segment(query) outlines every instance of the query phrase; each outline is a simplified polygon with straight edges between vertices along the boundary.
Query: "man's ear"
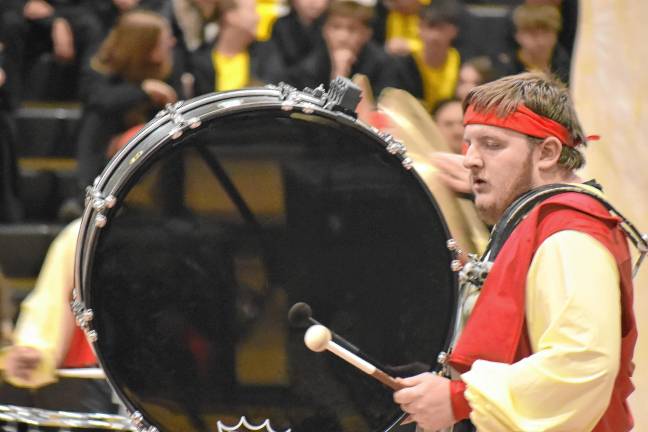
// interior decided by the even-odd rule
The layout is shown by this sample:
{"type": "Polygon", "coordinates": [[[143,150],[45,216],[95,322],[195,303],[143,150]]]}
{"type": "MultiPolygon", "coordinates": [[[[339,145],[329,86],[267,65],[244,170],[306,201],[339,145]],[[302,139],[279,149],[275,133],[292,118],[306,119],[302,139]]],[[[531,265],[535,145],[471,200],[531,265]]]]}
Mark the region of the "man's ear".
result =
{"type": "Polygon", "coordinates": [[[549,170],[555,168],[558,164],[562,150],[563,144],[555,137],[551,136],[546,138],[545,138],[543,142],[539,144],[538,159],[538,167],[542,170],[549,170]]]}

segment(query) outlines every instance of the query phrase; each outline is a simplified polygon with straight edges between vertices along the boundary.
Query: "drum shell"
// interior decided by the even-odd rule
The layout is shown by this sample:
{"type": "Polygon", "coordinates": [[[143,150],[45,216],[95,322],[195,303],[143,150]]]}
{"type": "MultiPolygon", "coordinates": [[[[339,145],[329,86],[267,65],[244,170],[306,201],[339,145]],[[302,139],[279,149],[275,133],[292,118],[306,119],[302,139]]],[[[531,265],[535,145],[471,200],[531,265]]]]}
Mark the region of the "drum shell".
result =
{"type": "MultiPolygon", "coordinates": [[[[188,101],[153,120],[113,159],[90,191],[81,229],[77,259],[77,317],[89,333],[108,378],[131,411],[143,413],[145,421],[165,431],[175,426],[183,430],[213,429],[219,420],[231,426],[244,416],[259,424],[266,419],[276,427],[297,430],[388,430],[401,415],[388,390],[335,359],[307,352],[300,339],[304,330],[288,327],[285,311],[296,301],[309,301],[317,317],[376,357],[396,374],[433,366],[437,352],[446,346],[454,308],[456,279],[449,269],[451,254],[446,250],[447,228],[432,196],[409,167],[407,156],[394,141],[341,112],[325,108],[320,100],[306,93],[266,88],[212,95],[188,101]],[[242,207],[221,202],[201,206],[188,195],[183,198],[201,221],[209,219],[211,225],[196,233],[175,225],[183,216],[140,218],[127,230],[125,224],[134,202],[135,192],[158,167],[175,164],[182,159],[182,169],[171,167],[168,172],[190,185],[186,172],[217,171],[219,166],[242,193],[242,207]],[[208,358],[219,361],[219,373],[206,372],[211,384],[195,391],[198,381],[176,385],[174,392],[154,389],[166,373],[150,365],[157,362],[176,372],[187,353],[195,369],[198,356],[189,344],[169,362],[157,360],[164,337],[180,327],[196,331],[174,336],[177,342],[207,331],[178,311],[176,300],[210,317],[200,304],[212,305],[221,318],[210,323],[208,358]],[[275,320],[269,325],[281,335],[281,353],[268,362],[267,373],[240,372],[240,362],[255,355],[249,344],[264,342],[258,335],[273,307],[275,320]],[[194,265],[200,266],[199,290],[181,287],[185,295],[172,295],[164,280],[150,280],[150,274],[161,274],[170,267],[187,271],[194,265]],[[148,298],[150,289],[122,289],[110,280],[119,279],[125,285],[149,271],[147,283],[167,296],[163,300],[148,298]],[[280,214],[271,214],[273,206],[249,190],[280,184],[280,214]],[[224,124],[236,129],[238,143],[227,150],[205,142],[203,131],[212,138],[229,134],[224,124]],[[242,277],[229,289],[227,281],[237,277],[237,270],[262,268],[263,281],[256,285],[242,277]],[[257,178],[258,184],[245,189],[246,168],[265,166],[271,174],[257,178]],[[362,395],[376,395],[375,407],[362,410],[347,408],[362,395]],[[243,306],[250,308],[260,301],[258,316],[248,322],[238,317],[243,306]],[[318,388],[327,390],[321,401],[302,404],[300,399],[312,396],[318,388]],[[169,395],[175,392],[178,399],[199,400],[197,413],[169,395]],[[181,413],[179,424],[165,418],[159,408],[181,413]],[[216,296],[204,296],[210,281],[219,280],[216,296]],[[231,226],[253,226],[246,235],[238,238],[231,226]],[[193,253],[207,244],[215,245],[205,256],[193,253]],[[165,320],[153,321],[150,316],[165,310],[165,320]],[[164,258],[155,263],[141,262],[148,255],[164,258]],[[278,151],[283,138],[289,143],[286,155],[278,151]],[[323,143],[337,142],[340,156],[323,143]],[[394,327],[393,348],[384,339],[394,327]],[[123,351],[131,353],[134,366],[120,356],[123,351]],[[256,121],[267,133],[250,132],[256,121]],[[251,201],[251,215],[245,216],[245,201],[251,201]],[[177,263],[176,255],[192,257],[187,262],[177,263]],[[337,416],[330,412],[348,410],[353,414],[337,416]],[[138,331],[123,340],[115,335],[138,331]],[[239,383],[247,379],[257,383],[248,387],[239,383]],[[435,251],[422,251],[427,241],[435,251]],[[416,288],[400,288],[401,281],[416,288]],[[128,321],[131,329],[115,323],[128,321]],[[244,282],[255,286],[244,290],[244,282]],[[315,380],[321,369],[327,372],[315,380]],[[281,403],[266,402],[275,398],[281,403]]],[[[189,381],[187,371],[177,374],[189,381]]],[[[225,192],[226,200],[237,202],[225,192]]]]}

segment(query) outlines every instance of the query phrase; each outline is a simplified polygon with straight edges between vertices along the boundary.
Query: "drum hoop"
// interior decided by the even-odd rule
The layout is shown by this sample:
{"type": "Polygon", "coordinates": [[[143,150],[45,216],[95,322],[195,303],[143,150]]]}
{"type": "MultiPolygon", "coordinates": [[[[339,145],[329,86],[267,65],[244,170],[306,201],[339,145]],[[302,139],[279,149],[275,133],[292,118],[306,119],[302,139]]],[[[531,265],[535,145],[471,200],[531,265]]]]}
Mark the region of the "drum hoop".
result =
{"type": "MultiPolygon", "coordinates": [[[[162,148],[178,139],[186,132],[192,133],[200,130],[199,126],[205,122],[243,113],[262,110],[273,111],[277,110],[321,117],[349,126],[382,145],[387,155],[399,161],[403,169],[415,179],[438,215],[446,240],[451,238],[448,226],[438,203],[417,172],[404,144],[392,136],[345,113],[325,107],[325,101],[291,87],[279,85],[208,94],[185,101],[181,101],[160,111],[155,118],[145,125],[109,163],[87,191],[85,207],[78,236],[75,260],[75,283],[73,307],[77,323],[83,330],[97,355],[98,362],[103,367],[102,356],[98,349],[97,334],[92,327],[92,310],[85,306],[92,303],[88,280],[102,226],[97,221],[98,216],[109,217],[112,206],[105,207],[106,198],[117,196],[146,162],[162,148]],[[131,155],[138,155],[135,163],[127,164],[119,177],[115,175],[131,155]],[[190,121],[197,121],[198,126],[193,128],[184,116],[202,109],[204,113],[190,117],[190,121]],[[180,122],[182,135],[173,136],[172,132],[180,122]],[[244,100],[242,104],[230,105],[233,100],[244,100]],[[102,202],[103,206],[96,206],[97,201],[102,202]]],[[[122,391],[113,384],[114,380],[110,368],[104,368],[108,383],[122,401],[130,414],[130,420],[138,430],[157,431],[142,415],[122,391]]],[[[457,300],[457,273],[453,271],[450,295],[454,304],[457,300]]],[[[452,338],[454,316],[451,312],[444,348],[448,347],[452,338]]]]}
{"type": "Polygon", "coordinates": [[[136,430],[128,418],[114,414],[92,413],[77,412],[57,410],[49,410],[38,408],[15,406],[17,405],[0,405],[0,420],[7,422],[26,424],[30,426],[53,427],[82,430],[93,429],[124,431],[131,431],[136,430]]]}

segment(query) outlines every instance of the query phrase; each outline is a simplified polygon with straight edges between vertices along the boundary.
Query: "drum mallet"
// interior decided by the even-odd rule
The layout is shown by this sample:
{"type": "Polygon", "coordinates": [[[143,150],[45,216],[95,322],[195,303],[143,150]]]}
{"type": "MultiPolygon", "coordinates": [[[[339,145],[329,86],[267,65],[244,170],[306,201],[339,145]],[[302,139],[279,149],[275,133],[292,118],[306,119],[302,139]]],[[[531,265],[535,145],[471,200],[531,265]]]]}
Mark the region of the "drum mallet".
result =
{"type": "Polygon", "coordinates": [[[304,336],[304,342],[309,349],[315,352],[320,352],[327,350],[341,358],[357,368],[381,382],[381,383],[394,390],[399,390],[405,387],[395,379],[365,360],[333,341],[332,334],[328,328],[320,324],[309,327],[304,336]]]}

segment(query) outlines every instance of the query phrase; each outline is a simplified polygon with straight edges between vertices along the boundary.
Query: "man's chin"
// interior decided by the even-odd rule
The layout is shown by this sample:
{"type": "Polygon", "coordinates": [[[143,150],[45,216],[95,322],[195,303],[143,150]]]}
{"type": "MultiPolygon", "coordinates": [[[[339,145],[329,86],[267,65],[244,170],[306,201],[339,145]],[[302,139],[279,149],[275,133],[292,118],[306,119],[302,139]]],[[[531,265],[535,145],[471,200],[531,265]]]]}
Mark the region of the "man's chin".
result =
{"type": "Polygon", "coordinates": [[[476,198],[475,203],[475,207],[479,218],[485,223],[489,225],[494,225],[497,221],[497,217],[495,214],[494,208],[483,203],[481,205],[476,198]]]}

